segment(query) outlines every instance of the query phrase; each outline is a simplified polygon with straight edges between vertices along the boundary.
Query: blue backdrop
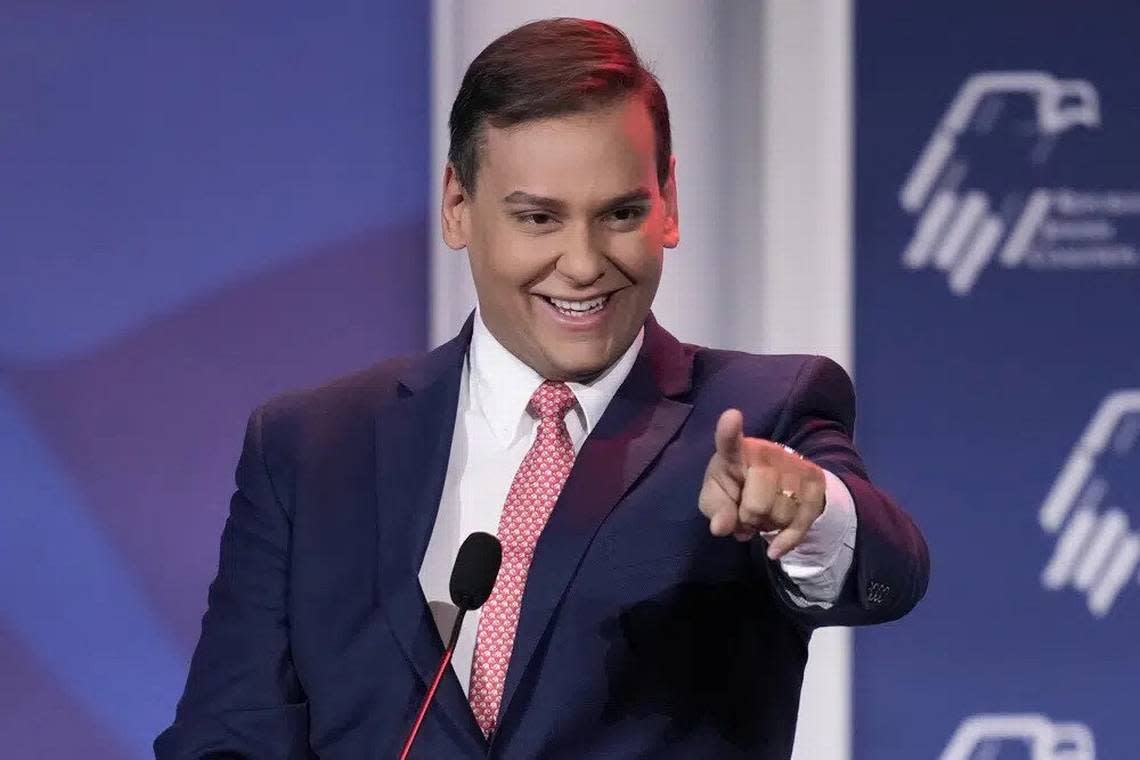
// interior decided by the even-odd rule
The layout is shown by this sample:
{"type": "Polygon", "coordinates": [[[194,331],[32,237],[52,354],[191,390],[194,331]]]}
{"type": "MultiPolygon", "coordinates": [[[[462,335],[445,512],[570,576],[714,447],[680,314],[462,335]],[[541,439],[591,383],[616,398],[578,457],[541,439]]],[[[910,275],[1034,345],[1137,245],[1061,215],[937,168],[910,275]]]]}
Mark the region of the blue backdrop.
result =
{"type": "Polygon", "coordinates": [[[426,3],[341,2],[331,6],[296,0],[231,4],[165,4],[126,0],[109,5],[82,2],[5,3],[0,11],[0,151],[4,178],[0,185],[0,463],[0,732],[6,757],[115,758],[148,756],[152,737],[171,719],[205,604],[246,417],[255,403],[286,388],[315,383],[391,354],[423,349],[426,338],[429,22],[426,3]]]}
{"type": "Polygon", "coordinates": [[[947,4],[857,4],[856,367],[861,406],[860,444],[874,473],[917,517],[931,545],[934,568],[928,599],[901,624],[856,635],[855,756],[866,760],[1058,758],[1136,758],[1135,694],[1140,683],[1140,584],[1136,573],[1140,551],[1140,355],[1136,335],[1140,309],[1140,82],[1134,31],[1140,28],[1140,5],[1024,2],[995,4],[976,1],[947,4]]]}

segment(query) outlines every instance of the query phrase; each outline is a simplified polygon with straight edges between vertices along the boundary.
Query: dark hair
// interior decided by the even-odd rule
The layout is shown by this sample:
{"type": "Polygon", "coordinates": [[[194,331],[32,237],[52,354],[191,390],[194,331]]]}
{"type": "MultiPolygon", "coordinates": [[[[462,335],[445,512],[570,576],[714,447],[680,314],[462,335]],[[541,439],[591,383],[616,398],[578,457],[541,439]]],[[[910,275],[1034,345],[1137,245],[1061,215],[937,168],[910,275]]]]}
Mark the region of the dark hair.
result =
{"type": "Polygon", "coordinates": [[[657,178],[660,186],[665,186],[671,154],[671,132],[666,97],[654,75],[642,63],[626,35],[617,28],[598,21],[573,18],[556,18],[531,22],[506,33],[489,44],[468,67],[450,113],[450,147],[448,156],[462,186],[473,193],[478,169],[478,155],[484,123],[500,129],[533,120],[589,110],[634,94],[643,97],[654,125],[657,178]]]}

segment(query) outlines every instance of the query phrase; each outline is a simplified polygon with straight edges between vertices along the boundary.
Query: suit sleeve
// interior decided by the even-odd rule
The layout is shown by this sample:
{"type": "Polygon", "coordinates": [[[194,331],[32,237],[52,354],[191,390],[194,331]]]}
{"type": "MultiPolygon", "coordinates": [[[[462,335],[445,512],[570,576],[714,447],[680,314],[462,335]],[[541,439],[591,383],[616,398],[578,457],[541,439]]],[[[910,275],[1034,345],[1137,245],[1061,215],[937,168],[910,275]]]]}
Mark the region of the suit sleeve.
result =
{"type": "Polygon", "coordinates": [[[793,384],[772,437],[794,448],[810,460],[839,477],[853,497],[857,519],[857,528],[852,565],[836,602],[829,606],[797,604],[787,593],[788,582],[777,564],[766,559],[764,542],[755,542],[753,554],[766,568],[776,592],[790,613],[807,627],[868,625],[898,619],[911,610],[925,594],[929,577],[929,555],[927,545],[916,524],[893,500],[870,482],[863,463],[853,444],[855,413],[855,393],[848,375],[838,364],[824,357],[813,357],[807,360],[793,384]]]}
{"type": "Polygon", "coordinates": [[[290,656],[287,596],[291,521],[276,496],[266,465],[262,443],[262,412],[259,408],[250,418],[236,475],[236,486],[221,539],[219,568],[210,589],[201,635],[191,662],[187,683],[177,708],[175,722],[156,739],[154,747],[157,760],[212,758],[307,758],[307,706],[290,656]]]}

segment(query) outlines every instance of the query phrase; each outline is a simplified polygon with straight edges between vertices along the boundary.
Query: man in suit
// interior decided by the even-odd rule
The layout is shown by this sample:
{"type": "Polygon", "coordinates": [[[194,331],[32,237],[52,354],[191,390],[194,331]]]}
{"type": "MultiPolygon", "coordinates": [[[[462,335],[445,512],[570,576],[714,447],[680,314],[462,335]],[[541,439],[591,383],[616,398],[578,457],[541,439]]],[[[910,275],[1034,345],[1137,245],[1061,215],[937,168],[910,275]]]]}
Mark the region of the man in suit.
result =
{"type": "Polygon", "coordinates": [[[870,482],[852,443],[855,393],[842,369],[820,356],[758,356],[682,344],[656,323],[650,312],[667,249],[679,242],[677,193],[665,95],[620,31],[599,22],[561,19],[531,23],[497,39],[470,66],[454,104],[442,203],[444,240],[469,254],[479,305],[456,338],[425,356],[388,361],[324,387],[275,399],[251,416],[203,629],[175,722],[155,742],[158,757],[388,757],[396,755],[441,654],[450,565],[463,538],[475,529],[499,534],[505,557],[491,597],[466,628],[412,754],[424,758],[735,757],[786,758],[790,755],[808,641],[816,626],[869,624],[899,618],[921,599],[929,577],[926,545],[911,520],[870,482]]]}

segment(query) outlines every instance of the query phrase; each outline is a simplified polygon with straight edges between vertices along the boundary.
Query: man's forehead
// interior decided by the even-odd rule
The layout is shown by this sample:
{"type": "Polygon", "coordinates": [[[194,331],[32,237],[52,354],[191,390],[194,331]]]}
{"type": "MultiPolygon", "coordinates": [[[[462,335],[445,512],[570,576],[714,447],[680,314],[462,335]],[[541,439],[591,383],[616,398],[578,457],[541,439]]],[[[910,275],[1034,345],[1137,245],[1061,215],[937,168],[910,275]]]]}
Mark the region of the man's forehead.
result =
{"type": "Polygon", "coordinates": [[[500,153],[507,159],[513,154],[540,151],[548,153],[562,147],[573,147],[580,151],[584,149],[615,149],[653,152],[655,148],[654,128],[647,108],[639,102],[620,101],[610,106],[531,120],[504,127],[496,127],[490,124],[484,125],[481,143],[482,152],[500,153]]]}
{"type": "Polygon", "coordinates": [[[633,96],[559,114],[530,119],[514,124],[498,127],[486,122],[484,126],[487,134],[496,134],[503,137],[528,133],[538,134],[571,130],[582,130],[615,128],[624,132],[637,133],[653,130],[653,121],[648,107],[643,98],[633,96]]]}
{"type": "Polygon", "coordinates": [[[656,156],[651,123],[647,114],[635,114],[616,109],[607,109],[536,120],[506,128],[488,127],[480,151],[481,172],[488,180],[498,199],[517,190],[534,195],[561,196],[567,193],[612,196],[637,190],[656,174],[656,156]]]}

